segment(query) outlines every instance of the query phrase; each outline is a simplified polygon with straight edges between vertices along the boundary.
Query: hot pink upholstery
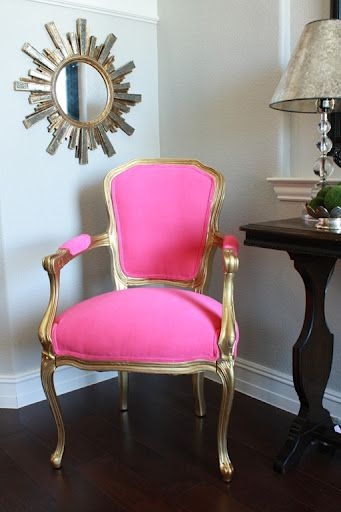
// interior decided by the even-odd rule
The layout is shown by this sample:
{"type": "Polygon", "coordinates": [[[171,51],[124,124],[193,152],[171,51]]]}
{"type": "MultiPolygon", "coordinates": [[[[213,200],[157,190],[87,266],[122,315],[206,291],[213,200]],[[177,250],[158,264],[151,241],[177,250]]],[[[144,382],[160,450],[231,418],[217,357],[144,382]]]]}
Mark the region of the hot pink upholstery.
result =
{"type": "Polygon", "coordinates": [[[238,255],[239,247],[239,243],[236,237],[232,235],[225,235],[223,241],[223,248],[226,249],[231,249],[233,250],[235,255],[238,255]]]}
{"type": "MultiPolygon", "coordinates": [[[[110,292],[91,298],[73,306],[59,315],[55,320],[52,331],[52,340],[55,353],[60,356],[71,356],[84,360],[146,362],[178,362],[198,360],[216,361],[219,357],[219,349],[217,343],[221,329],[222,305],[210,297],[190,291],[168,288],[133,288],[126,290],[110,292]]],[[[139,164],[113,177],[111,187],[113,206],[117,227],[121,267],[127,276],[148,278],[183,280],[192,280],[198,272],[205,245],[215,184],[213,177],[194,165],[175,163],[154,163],[146,165],[139,164]]],[[[91,239],[89,235],[83,234],[64,243],[61,248],[69,250],[73,256],[90,247],[91,239]]],[[[238,240],[233,236],[225,236],[222,245],[238,254],[238,240]]],[[[237,342],[234,349],[236,355],[237,342]]]]}
{"type": "Polygon", "coordinates": [[[59,247],[59,249],[67,249],[73,257],[74,256],[78,254],[79,254],[85,250],[89,247],[91,242],[91,238],[90,235],[86,234],[81,234],[63,243],[64,244],[59,247]]]}
{"type": "Polygon", "coordinates": [[[220,331],[222,310],[221,304],[212,298],[191,291],[166,288],[132,288],[125,290],[106,293],[86,300],[71,307],[56,318],[52,331],[53,347],[57,355],[68,355],[87,360],[109,360],[143,362],[167,362],[201,360],[216,360],[219,354],[217,339],[220,331]]]}
{"type": "Polygon", "coordinates": [[[214,178],[194,165],[155,163],[147,166],[139,164],[115,177],[112,182],[112,196],[117,226],[121,266],[126,275],[134,277],[181,280],[192,280],[198,271],[205,244],[212,197],[214,193],[214,178]]]}

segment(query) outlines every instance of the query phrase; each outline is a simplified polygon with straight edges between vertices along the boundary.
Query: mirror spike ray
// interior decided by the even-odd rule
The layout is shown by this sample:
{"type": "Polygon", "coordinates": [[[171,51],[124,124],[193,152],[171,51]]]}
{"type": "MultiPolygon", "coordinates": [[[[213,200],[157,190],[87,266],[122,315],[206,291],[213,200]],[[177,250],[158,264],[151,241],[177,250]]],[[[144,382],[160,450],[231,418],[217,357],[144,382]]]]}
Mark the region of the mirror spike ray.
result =
{"type": "Polygon", "coordinates": [[[28,76],[14,82],[14,90],[28,92],[30,105],[34,105],[34,111],[25,117],[23,124],[27,128],[46,118],[49,123],[48,130],[52,135],[52,139],[46,150],[51,155],[55,154],[61,144],[66,140],[70,149],[74,150],[80,164],[88,164],[88,152],[100,146],[108,157],[115,155],[115,150],[108,136],[108,132],[114,133],[119,129],[131,136],[135,129],[125,121],[122,114],[130,112],[130,107],[141,101],[141,94],[129,94],[130,82],[124,82],[127,74],[131,73],[135,66],[133,61],[116,68],[114,64],[115,59],[111,52],[116,39],[115,34],[109,34],[103,44],[97,44],[97,38],[89,34],[87,20],[81,18],[76,21],[76,31],[67,33],[65,37],[61,35],[53,21],[44,25],[54,45],[54,49],[45,49],[40,52],[28,43],[23,44],[22,51],[28,55],[37,67],[28,71],[28,76]],[[94,93],[91,98],[91,83],[94,93]],[[99,103],[94,107],[94,101],[99,103]]]}

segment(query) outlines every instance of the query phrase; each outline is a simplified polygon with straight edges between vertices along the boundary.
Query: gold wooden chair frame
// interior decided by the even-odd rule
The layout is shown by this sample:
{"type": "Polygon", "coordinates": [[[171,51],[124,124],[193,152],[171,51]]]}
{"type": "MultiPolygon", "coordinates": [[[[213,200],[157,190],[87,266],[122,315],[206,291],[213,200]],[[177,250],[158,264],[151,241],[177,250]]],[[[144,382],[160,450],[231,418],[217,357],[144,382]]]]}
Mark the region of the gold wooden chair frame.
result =
{"type": "Polygon", "coordinates": [[[109,219],[108,231],[97,236],[82,235],[74,239],[79,244],[66,243],[54,253],[44,258],[43,265],[49,276],[50,282],[50,296],[48,305],[39,328],[39,336],[42,346],[41,377],[44,390],[56,423],[58,436],[57,446],[50,459],[54,468],[60,468],[65,444],[65,431],[60,407],[54,385],[54,372],[59,366],[69,365],[80,369],[100,371],[118,371],[120,391],[120,410],[127,410],[128,372],[140,372],[162,374],[192,374],[195,411],[196,416],[204,416],[206,411],[203,388],[204,372],[211,372],[219,376],[222,384],[222,396],[219,416],[217,438],[220,469],[223,479],[228,482],[232,479],[233,469],[227,450],[227,430],[234,393],[234,363],[238,334],[233,301],[233,280],[238,267],[238,244],[234,237],[224,237],[218,230],[218,219],[224,195],[224,179],[220,173],[194,160],[175,160],[156,159],[134,161],[110,171],[103,181],[109,219]],[[208,273],[209,261],[213,247],[222,248],[224,278],[223,289],[221,327],[217,340],[219,355],[216,360],[193,360],[178,362],[144,362],[82,359],[74,356],[57,354],[53,342],[53,328],[57,313],[60,279],[60,273],[63,267],[73,259],[84,253],[104,246],[108,247],[111,252],[113,265],[112,270],[116,290],[124,290],[131,286],[138,287],[142,285],[162,285],[189,289],[202,295],[208,273]],[[198,272],[193,280],[149,279],[129,276],[124,271],[121,264],[117,222],[115,218],[111,192],[112,181],[120,174],[136,166],[163,165],[191,166],[210,176],[214,183],[214,187],[204,248],[198,272]]]}

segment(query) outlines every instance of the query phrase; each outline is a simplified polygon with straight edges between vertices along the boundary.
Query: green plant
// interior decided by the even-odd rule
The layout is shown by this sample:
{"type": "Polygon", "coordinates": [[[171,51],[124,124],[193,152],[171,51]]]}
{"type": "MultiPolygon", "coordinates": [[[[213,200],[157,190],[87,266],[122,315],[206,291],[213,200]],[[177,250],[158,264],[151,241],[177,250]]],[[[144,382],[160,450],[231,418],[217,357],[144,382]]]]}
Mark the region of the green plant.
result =
{"type": "Polygon", "coordinates": [[[339,206],[341,207],[341,185],[337,185],[329,188],[324,197],[324,205],[327,209],[330,212],[334,207],[339,206]]]}
{"type": "Polygon", "coordinates": [[[341,207],[341,184],[337,184],[339,185],[331,186],[327,185],[322,188],[313,199],[308,203],[310,207],[314,210],[318,207],[322,206],[330,212],[334,207],[339,206],[341,207]]]}

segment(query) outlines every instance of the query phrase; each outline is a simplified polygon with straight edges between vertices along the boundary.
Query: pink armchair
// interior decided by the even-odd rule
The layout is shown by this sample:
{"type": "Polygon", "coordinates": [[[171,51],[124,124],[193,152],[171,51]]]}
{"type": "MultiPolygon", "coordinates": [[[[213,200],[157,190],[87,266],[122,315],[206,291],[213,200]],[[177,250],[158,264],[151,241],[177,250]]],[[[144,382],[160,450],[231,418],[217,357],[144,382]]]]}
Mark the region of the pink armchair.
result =
{"type": "Polygon", "coordinates": [[[224,195],[224,181],[222,175],[197,161],[157,159],[134,161],[110,171],[105,178],[104,186],[109,222],[107,232],[96,236],[83,234],[63,244],[56,253],[44,258],[43,265],[50,277],[50,300],[39,329],[39,336],[42,346],[41,376],[44,389],[56,422],[58,437],[56,449],[51,457],[52,466],[60,468],[65,444],[65,430],[53,380],[55,369],[64,365],[70,365],[81,369],[103,371],[119,371],[120,405],[122,410],[127,410],[128,372],[178,374],[192,374],[193,382],[195,413],[199,416],[205,416],[203,385],[204,372],[213,372],[220,377],[222,384],[222,395],[217,435],[220,470],[224,481],[231,481],[233,470],[227,451],[227,430],[234,392],[234,362],[238,340],[238,333],[233,304],[233,279],[238,267],[238,241],[232,236],[223,236],[218,231],[218,218],[224,195]],[[112,268],[115,290],[82,301],[57,314],[60,270],[72,259],[101,246],[108,246],[112,256],[112,268]],[[222,249],[224,281],[222,302],[218,301],[203,293],[208,271],[209,257],[215,245],[222,249]]]}

